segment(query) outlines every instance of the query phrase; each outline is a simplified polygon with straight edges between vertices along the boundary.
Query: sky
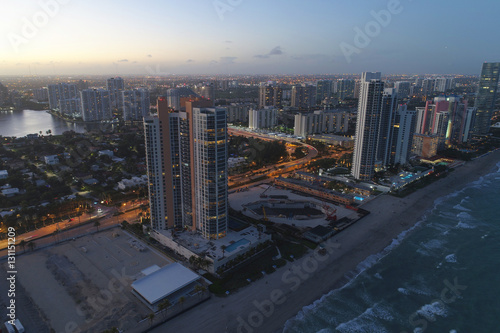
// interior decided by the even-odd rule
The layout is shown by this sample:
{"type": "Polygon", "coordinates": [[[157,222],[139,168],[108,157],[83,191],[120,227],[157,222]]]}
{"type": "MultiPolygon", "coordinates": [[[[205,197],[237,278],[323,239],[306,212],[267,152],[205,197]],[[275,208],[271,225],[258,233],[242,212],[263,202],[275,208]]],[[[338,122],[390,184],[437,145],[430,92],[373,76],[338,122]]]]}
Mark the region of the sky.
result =
{"type": "Polygon", "coordinates": [[[0,0],[0,75],[102,75],[230,74],[341,74],[380,71],[384,74],[479,74],[483,61],[500,61],[500,46],[498,32],[500,1],[494,0],[230,0],[123,0],[119,1],[73,0],[0,0]]]}

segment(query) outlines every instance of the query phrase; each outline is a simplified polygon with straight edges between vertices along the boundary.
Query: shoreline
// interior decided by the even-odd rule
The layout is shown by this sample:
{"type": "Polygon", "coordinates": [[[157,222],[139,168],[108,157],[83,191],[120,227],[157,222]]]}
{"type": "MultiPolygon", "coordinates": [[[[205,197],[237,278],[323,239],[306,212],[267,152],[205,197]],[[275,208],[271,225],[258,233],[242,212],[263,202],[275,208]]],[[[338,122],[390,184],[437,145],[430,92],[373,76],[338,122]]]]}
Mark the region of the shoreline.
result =
{"type": "Polygon", "coordinates": [[[283,332],[286,323],[302,314],[328,294],[344,286],[363,270],[358,267],[373,256],[374,263],[395,247],[413,231],[423,219],[426,213],[435,206],[436,201],[464,188],[481,177],[492,172],[500,159],[500,151],[497,150],[473,161],[469,161],[443,178],[403,198],[383,195],[362,206],[371,213],[341,233],[331,238],[336,246],[323,257],[319,256],[315,251],[311,251],[298,260],[290,263],[228,297],[214,298],[192,310],[160,326],[151,332],[163,332],[167,329],[180,333],[197,331],[212,332],[243,332],[248,333],[259,332],[283,332]]]}

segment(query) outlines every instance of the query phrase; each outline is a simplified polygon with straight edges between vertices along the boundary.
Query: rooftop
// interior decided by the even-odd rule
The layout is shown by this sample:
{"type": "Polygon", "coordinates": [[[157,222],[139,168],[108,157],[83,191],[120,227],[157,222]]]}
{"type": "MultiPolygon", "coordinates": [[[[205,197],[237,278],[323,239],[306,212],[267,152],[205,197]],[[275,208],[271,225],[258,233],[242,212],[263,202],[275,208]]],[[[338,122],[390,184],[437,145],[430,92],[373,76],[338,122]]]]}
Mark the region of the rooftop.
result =
{"type": "MultiPolygon", "coordinates": [[[[141,278],[132,283],[132,288],[146,300],[151,304],[155,303],[169,295],[185,287],[199,279],[200,276],[178,263],[172,263],[141,278]]],[[[148,271],[149,269],[144,270],[148,271]]]]}

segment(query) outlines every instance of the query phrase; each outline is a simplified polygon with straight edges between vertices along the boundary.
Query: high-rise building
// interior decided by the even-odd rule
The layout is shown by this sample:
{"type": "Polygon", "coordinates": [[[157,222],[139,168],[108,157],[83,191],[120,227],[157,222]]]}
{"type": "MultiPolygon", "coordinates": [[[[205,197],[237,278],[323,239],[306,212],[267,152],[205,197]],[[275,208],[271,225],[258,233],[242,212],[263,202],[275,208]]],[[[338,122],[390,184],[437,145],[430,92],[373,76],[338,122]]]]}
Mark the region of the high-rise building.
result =
{"type": "Polygon", "coordinates": [[[361,180],[371,180],[374,174],[379,134],[379,125],[384,93],[384,84],[381,80],[381,72],[364,72],[361,77],[360,92],[358,107],[352,168],[352,173],[355,178],[361,180]]]}
{"type": "Polygon", "coordinates": [[[256,110],[249,110],[249,129],[260,129],[271,128],[277,125],[277,121],[278,111],[276,108],[270,107],[265,107],[264,109],[256,110]]]}
{"type": "Polygon", "coordinates": [[[474,106],[477,110],[476,112],[473,133],[479,135],[484,135],[489,133],[491,124],[491,120],[495,106],[499,80],[500,62],[490,63],[485,62],[483,65],[477,95],[474,106]]]}
{"type": "Polygon", "coordinates": [[[397,164],[404,165],[408,163],[412,147],[413,137],[415,132],[416,118],[416,111],[408,111],[406,105],[401,105],[395,113],[393,118],[391,147],[390,164],[394,165],[397,164]]]}
{"type": "Polygon", "coordinates": [[[106,84],[106,88],[109,92],[111,105],[112,109],[116,110],[122,108],[121,102],[122,100],[121,92],[125,89],[124,86],[124,80],[119,77],[115,77],[117,78],[113,78],[107,79],[106,84]]]}
{"type": "Polygon", "coordinates": [[[340,100],[344,100],[350,98],[354,98],[355,96],[355,87],[356,83],[355,80],[347,79],[341,79],[336,82],[336,90],[337,98],[340,100]]]}
{"type": "Polygon", "coordinates": [[[215,100],[215,88],[213,83],[207,83],[205,84],[201,84],[195,85],[193,90],[199,95],[204,98],[207,99],[211,100],[215,100]]]}
{"type": "Polygon", "coordinates": [[[80,98],[73,98],[69,99],[60,99],[59,102],[59,112],[62,114],[74,116],[80,116],[81,114],[81,105],[80,98]]]}
{"type": "Polygon", "coordinates": [[[75,84],[61,83],[49,85],[48,84],[49,104],[50,109],[61,112],[60,101],[63,100],[71,100],[79,97],[77,88],[75,84]]]}
{"type": "Polygon", "coordinates": [[[165,98],[159,98],[158,103],[158,116],[144,118],[152,229],[163,230],[175,227],[197,230],[207,239],[216,239],[226,236],[228,222],[227,183],[227,117],[225,108],[212,108],[213,102],[208,100],[186,102],[186,112],[172,112],[165,98]]]}
{"type": "Polygon", "coordinates": [[[121,103],[123,110],[123,118],[125,121],[130,120],[141,120],[145,117],[149,115],[150,103],[150,95],[148,90],[144,88],[138,88],[140,89],[126,90],[121,92],[121,103]]]}
{"type": "Polygon", "coordinates": [[[410,82],[406,81],[399,81],[395,83],[395,89],[399,99],[401,100],[409,97],[410,95],[410,89],[411,85],[410,82]]]}
{"type": "Polygon", "coordinates": [[[236,103],[232,103],[232,104],[224,107],[227,109],[227,120],[229,123],[240,122],[247,123],[249,119],[249,110],[254,109],[258,106],[256,104],[248,103],[240,104],[236,103]]]}
{"type": "Polygon", "coordinates": [[[392,136],[391,132],[394,113],[397,109],[397,95],[394,88],[386,88],[383,93],[378,123],[378,130],[377,128],[378,136],[376,146],[376,161],[382,168],[390,163],[391,142],[392,136]]]}
{"type": "Polygon", "coordinates": [[[321,104],[322,100],[328,99],[332,97],[332,81],[330,80],[318,80],[316,84],[316,104],[321,104]]]}
{"type": "Polygon", "coordinates": [[[440,78],[436,78],[435,83],[434,91],[435,89],[435,91],[444,93],[451,89],[452,89],[453,83],[453,78],[446,78],[442,77],[440,78]]]}
{"type": "Polygon", "coordinates": [[[280,86],[268,85],[263,85],[259,87],[259,103],[258,107],[263,108],[266,106],[272,106],[278,108],[282,107],[283,90],[280,86]]]}
{"type": "Polygon", "coordinates": [[[292,87],[291,105],[293,107],[304,109],[310,109],[316,105],[316,97],[315,99],[316,91],[316,87],[312,86],[301,85],[292,87]]]}
{"type": "Polygon", "coordinates": [[[179,89],[168,89],[166,95],[168,106],[169,107],[177,111],[180,111],[181,109],[180,97],[180,93],[179,89]]]}
{"type": "Polygon", "coordinates": [[[344,111],[336,110],[318,110],[311,113],[303,114],[295,114],[294,135],[301,137],[306,137],[312,134],[337,133],[344,133],[348,131],[349,113],[344,111]]]}
{"type": "Polygon", "coordinates": [[[8,88],[6,87],[0,82],[0,106],[3,106],[7,104],[8,100],[8,88]]]}
{"type": "Polygon", "coordinates": [[[422,81],[421,94],[424,96],[428,96],[432,94],[434,92],[435,86],[435,79],[425,79],[423,80],[422,81]]]}
{"type": "Polygon", "coordinates": [[[37,89],[33,89],[33,98],[40,102],[41,101],[48,101],[48,89],[46,88],[41,88],[37,89]]]}
{"type": "Polygon", "coordinates": [[[80,91],[81,107],[82,117],[84,121],[91,121],[112,120],[112,115],[111,104],[109,91],[101,89],[88,89],[80,91]]]}

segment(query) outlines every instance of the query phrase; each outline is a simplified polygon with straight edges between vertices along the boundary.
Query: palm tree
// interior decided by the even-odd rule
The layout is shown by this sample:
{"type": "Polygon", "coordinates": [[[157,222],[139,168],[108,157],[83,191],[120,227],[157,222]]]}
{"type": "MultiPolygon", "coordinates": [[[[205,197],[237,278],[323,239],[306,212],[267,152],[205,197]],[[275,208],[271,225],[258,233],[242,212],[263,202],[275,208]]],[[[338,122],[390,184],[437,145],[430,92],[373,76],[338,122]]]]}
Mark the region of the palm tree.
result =
{"type": "Polygon", "coordinates": [[[97,229],[98,232],[99,230],[100,222],[99,221],[95,221],[94,225],[97,229]]]}
{"type": "Polygon", "coordinates": [[[166,318],[168,309],[171,305],[170,301],[168,299],[164,299],[163,301],[159,303],[158,307],[160,311],[163,311],[164,318],[166,318]]]}
{"type": "Polygon", "coordinates": [[[185,301],[186,300],[184,296],[181,296],[178,301],[180,303],[181,307],[182,309],[183,307],[183,305],[185,301]]]}
{"type": "Polygon", "coordinates": [[[148,316],[148,317],[150,324],[150,328],[152,325],[153,321],[155,317],[155,314],[154,313],[150,313],[148,316]]]}

